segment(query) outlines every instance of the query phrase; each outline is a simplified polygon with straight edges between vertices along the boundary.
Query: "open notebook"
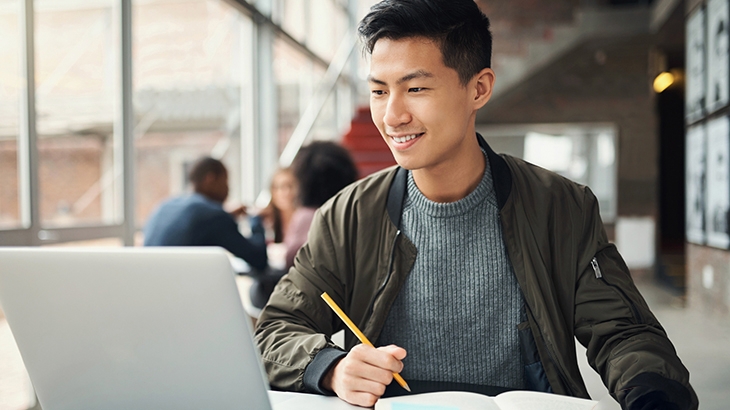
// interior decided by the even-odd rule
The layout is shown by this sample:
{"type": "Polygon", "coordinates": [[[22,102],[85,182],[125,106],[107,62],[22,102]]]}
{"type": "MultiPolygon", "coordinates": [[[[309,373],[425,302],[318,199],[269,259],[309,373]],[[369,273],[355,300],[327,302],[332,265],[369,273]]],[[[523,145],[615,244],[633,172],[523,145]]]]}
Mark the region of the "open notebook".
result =
{"type": "Polygon", "coordinates": [[[508,410],[598,410],[602,408],[599,402],[554,394],[525,391],[514,391],[502,393],[494,397],[468,392],[447,391],[443,392],[427,393],[380,399],[376,404],[374,410],[508,410]]]}
{"type": "Polygon", "coordinates": [[[228,258],[221,248],[172,248],[174,247],[101,249],[75,248],[0,248],[0,301],[43,409],[70,410],[86,409],[105,410],[130,409],[237,409],[270,410],[267,387],[258,351],[253,341],[248,317],[244,312],[228,258]]]}

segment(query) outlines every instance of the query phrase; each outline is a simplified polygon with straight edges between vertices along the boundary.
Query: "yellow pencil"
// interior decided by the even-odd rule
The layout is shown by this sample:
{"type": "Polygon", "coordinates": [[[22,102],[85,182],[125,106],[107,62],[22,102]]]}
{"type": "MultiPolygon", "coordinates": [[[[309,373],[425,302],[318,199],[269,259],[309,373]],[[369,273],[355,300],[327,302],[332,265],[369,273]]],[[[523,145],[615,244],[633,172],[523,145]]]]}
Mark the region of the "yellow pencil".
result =
{"type": "MultiPolygon", "coordinates": [[[[362,343],[372,347],[374,347],[372,343],[367,338],[326,292],[325,292],[320,296],[357,337],[362,343]]],[[[410,392],[411,391],[405,380],[397,373],[393,373],[393,376],[400,386],[410,392]]]]}

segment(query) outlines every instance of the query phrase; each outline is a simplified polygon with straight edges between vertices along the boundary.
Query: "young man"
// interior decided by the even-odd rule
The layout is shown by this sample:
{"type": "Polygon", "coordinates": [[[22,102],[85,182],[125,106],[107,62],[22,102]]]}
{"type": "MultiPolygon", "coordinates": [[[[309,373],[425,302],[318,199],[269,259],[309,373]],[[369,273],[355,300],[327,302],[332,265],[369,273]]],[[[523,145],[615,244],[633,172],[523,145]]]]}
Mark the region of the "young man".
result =
{"type": "Polygon", "coordinates": [[[613,244],[608,243],[599,215],[597,200],[588,188],[520,160],[495,154],[475,131],[475,114],[490,98],[496,76],[490,67],[491,45],[489,22],[472,0],[386,0],[374,6],[358,28],[371,55],[370,76],[372,117],[400,166],[372,176],[346,188],[317,211],[307,244],[302,248],[290,273],[281,281],[259,319],[256,335],[272,387],[335,394],[350,403],[370,407],[383,393],[396,371],[406,379],[468,383],[545,391],[588,398],[576,361],[574,337],[587,346],[589,363],[600,373],[613,396],[627,409],[696,409],[698,401],[688,381],[689,376],[661,327],[634,286],[629,272],[613,244]],[[319,297],[326,290],[378,348],[365,347],[346,331],[346,351],[338,350],[329,337],[344,326],[319,297]]]}
{"type": "Polygon", "coordinates": [[[193,188],[193,193],[170,199],[159,206],[149,219],[144,230],[145,237],[144,246],[220,246],[244,260],[254,268],[262,270],[267,267],[267,255],[264,231],[260,218],[254,216],[250,218],[252,236],[245,238],[239,231],[236,219],[245,214],[245,208],[241,207],[230,213],[226,212],[222,206],[228,196],[229,191],[227,170],[221,161],[207,156],[198,160],[190,170],[188,178],[193,188]]]}

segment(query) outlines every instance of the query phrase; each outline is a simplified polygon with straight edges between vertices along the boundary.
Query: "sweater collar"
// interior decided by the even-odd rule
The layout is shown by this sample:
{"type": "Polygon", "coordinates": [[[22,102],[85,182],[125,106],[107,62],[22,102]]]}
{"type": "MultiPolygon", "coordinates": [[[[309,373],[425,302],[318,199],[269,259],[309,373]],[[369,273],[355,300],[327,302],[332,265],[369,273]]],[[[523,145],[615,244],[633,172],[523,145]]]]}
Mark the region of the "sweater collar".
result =
{"type": "MultiPolygon", "coordinates": [[[[492,180],[497,199],[498,208],[501,210],[504,206],[511,192],[512,180],[512,175],[506,162],[499,154],[495,153],[480,134],[476,133],[476,137],[481,148],[486,152],[492,175],[492,180]]],[[[386,208],[390,218],[394,225],[400,229],[402,211],[407,185],[408,171],[398,166],[389,190],[386,208]]]]}

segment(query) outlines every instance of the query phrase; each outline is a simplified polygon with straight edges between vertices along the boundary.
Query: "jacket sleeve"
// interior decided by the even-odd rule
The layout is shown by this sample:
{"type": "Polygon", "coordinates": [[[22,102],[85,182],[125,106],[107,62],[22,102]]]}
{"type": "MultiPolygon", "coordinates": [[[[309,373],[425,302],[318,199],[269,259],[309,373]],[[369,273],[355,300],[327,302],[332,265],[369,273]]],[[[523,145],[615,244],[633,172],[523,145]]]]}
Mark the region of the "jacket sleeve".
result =
{"type": "Polygon", "coordinates": [[[609,391],[624,409],[696,409],[698,405],[697,397],[689,383],[689,373],[678,357],[664,330],[653,314],[635,286],[628,268],[614,245],[608,243],[598,211],[597,199],[586,187],[584,206],[585,222],[581,242],[584,246],[579,253],[579,270],[577,278],[575,308],[575,335],[587,349],[588,362],[601,376],[609,391]]]}
{"type": "Polygon", "coordinates": [[[271,386],[278,389],[324,393],[318,385],[321,378],[337,360],[346,354],[334,345],[330,338],[332,334],[341,329],[342,325],[321,298],[321,294],[326,291],[339,305],[343,303],[344,286],[338,266],[342,251],[337,251],[333,243],[330,226],[317,210],[310,230],[308,243],[301,248],[289,273],[277,285],[258,321],[255,336],[271,386]]]}

